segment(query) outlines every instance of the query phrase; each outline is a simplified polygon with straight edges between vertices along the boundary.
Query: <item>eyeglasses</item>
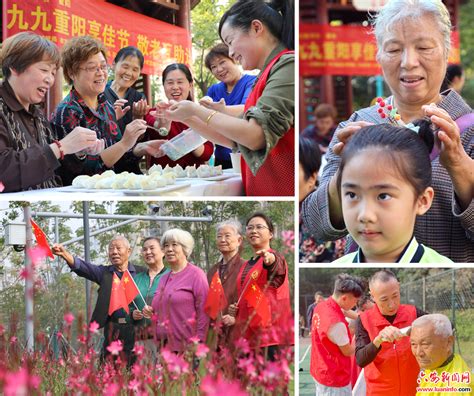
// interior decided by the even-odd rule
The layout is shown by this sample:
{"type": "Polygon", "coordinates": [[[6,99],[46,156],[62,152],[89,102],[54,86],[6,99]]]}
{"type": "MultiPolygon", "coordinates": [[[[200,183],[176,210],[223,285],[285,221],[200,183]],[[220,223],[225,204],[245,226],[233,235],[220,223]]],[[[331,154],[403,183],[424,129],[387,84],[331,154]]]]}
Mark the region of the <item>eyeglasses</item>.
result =
{"type": "Polygon", "coordinates": [[[80,70],[84,70],[88,73],[93,74],[91,73],[104,72],[108,72],[109,68],[110,67],[106,64],[102,64],[98,66],[91,66],[83,67],[79,67],[80,70]]]}
{"type": "Polygon", "coordinates": [[[268,227],[264,225],[259,224],[257,225],[247,225],[246,228],[247,231],[253,231],[254,229],[258,231],[262,231],[264,229],[269,229],[268,227]]]}

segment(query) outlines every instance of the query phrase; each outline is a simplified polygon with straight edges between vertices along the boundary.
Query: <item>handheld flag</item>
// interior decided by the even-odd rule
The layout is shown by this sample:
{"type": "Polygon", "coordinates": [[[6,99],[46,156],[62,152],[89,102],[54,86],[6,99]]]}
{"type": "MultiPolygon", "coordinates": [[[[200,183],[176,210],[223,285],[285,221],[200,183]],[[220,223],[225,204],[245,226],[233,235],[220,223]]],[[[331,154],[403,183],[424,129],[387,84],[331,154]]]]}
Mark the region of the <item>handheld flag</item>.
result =
{"type": "Polygon", "coordinates": [[[207,298],[204,309],[207,314],[211,319],[216,320],[218,313],[222,311],[228,304],[221,281],[217,270],[211,281],[207,298]]]}
{"type": "Polygon", "coordinates": [[[115,273],[113,275],[112,287],[110,297],[108,315],[110,315],[118,309],[123,308],[129,314],[129,309],[125,292],[121,281],[115,273]]]}
{"type": "Polygon", "coordinates": [[[126,299],[127,304],[129,304],[134,300],[136,296],[140,294],[139,290],[134,281],[130,273],[127,269],[123,274],[121,281],[125,293],[126,299]]]}
{"type": "Polygon", "coordinates": [[[46,253],[46,255],[52,259],[54,259],[54,255],[53,255],[48,242],[47,239],[46,235],[40,227],[31,219],[30,220],[32,227],[32,229],[36,239],[37,245],[44,249],[46,253]]]}
{"type": "Polygon", "coordinates": [[[248,287],[245,291],[242,298],[247,304],[248,306],[253,308],[255,312],[250,324],[251,327],[266,327],[271,325],[271,318],[270,305],[268,299],[259,286],[253,278],[248,287]]]}

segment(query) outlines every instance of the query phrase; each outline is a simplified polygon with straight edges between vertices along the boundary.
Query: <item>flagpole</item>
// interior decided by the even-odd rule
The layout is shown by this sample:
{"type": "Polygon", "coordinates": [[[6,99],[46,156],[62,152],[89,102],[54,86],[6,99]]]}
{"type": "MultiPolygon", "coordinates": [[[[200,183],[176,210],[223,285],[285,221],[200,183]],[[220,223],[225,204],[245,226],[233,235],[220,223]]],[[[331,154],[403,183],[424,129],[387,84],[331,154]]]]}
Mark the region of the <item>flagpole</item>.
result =
{"type": "Polygon", "coordinates": [[[238,299],[237,303],[235,304],[238,306],[242,298],[251,282],[252,278],[253,277],[249,276],[249,279],[242,292],[238,299]]]}
{"type": "MultiPolygon", "coordinates": [[[[139,294],[143,301],[146,307],[147,304],[140,291],[140,290],[136,284],[133,278],[128,269],[127,267],[126,271],[134,284],[139,293],[139,294]]],[[[138,310],[138,307],[137,308],[138,310]]]]}

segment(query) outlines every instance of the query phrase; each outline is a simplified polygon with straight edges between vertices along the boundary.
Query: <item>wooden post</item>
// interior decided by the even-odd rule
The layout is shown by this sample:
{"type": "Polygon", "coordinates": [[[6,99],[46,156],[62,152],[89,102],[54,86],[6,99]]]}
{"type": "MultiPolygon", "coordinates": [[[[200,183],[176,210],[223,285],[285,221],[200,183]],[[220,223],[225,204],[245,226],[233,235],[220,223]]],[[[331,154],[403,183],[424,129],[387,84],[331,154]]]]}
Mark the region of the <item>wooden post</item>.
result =
{"type": "Polygon", "coordinates": [[[150,75],[144,74],[142,75],[143,79],[143,91],[145,95],[148,105],[152,106],[152,93],[151,88],[150,75]]]}
{"type": "Polygon", "coordinates": [[[63,80],[63,71],[61,67],[57,71],[55,81],[53,85],[48,92],[47,98],[46,102],[45,113],[49,121],[51,118],[51,116],[57,106],[63,98],[63,94],[62,90],[64,78],[63,80]]]}
{"type": "Polygon", "coordinates": [[[178,26],[182,27],[189,31],[191,30],[190,23],[190,10],[191,12],[190,0],[182,0],[180,6],[180,8],[178,12],[177,25],[178,26]]]}

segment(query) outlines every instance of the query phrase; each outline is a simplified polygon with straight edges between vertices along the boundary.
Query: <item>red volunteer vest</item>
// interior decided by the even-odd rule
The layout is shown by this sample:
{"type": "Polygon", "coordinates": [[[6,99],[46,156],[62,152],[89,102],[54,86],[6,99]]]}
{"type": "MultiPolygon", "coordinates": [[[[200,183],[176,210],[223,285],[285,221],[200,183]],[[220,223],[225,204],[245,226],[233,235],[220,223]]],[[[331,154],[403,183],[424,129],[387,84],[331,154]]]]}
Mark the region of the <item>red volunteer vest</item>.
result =
{"type": "Polygon", "coordinates": [[[255,270],[260,268],[261,270],[257,280],[258,285],[268,299],[270,305],[271,319],[271,325],[267,327],[255,329],[247,325],[248,318],[252,315],[253,308],[247,306],[244,300],[241,300],[237,317],[238,326],[236,333],[236,338],[242,337],[248,340],[251,348],[264,347],[274,345],[294,345],[294,322],[293,315],[291,311],[290,300],[288,276],[288,266],[285,261],[286,271],[284,283],[280,287],[275,288],[268,285],[268,272],[263,265],[263,258],[260,258],[247,275],[243,283],[241,281],[243,271],[247,263],[247,261],[242,265],[237,279],[237,290],[239,297],[242,293],[243,289],[248,282],[251,275],[255,270]]]}
{"type": "MultiPolygon", "coordinates": [[[[249,196],[294,196],[295,158],[294,147],[294,127],[291,127],[278,142],[268,155],[265,161],[254,176],[242,157],[241,161],[242,177],[244,186],[245,194],[249,196]]],[[[273,66],[283,54],[293,53],[295,51],[285,50],[277,54],[273,60],[267,65],[251,93],[248,97],[244,107],[244,111],[256,104],[263,92],[270,72],[273,66]]]]}
{"type": "Polygon", "coordinates": [[[316,305],[313,315],[312,328],[312,344],[311,353],[310,372],[317,382],[323,385],[331,387],[342,387],[346,386],[350,383],[351,373],[351,362],[350,357],[343,355],[338,346],[328,339],[328,331],[331,326],[339,322],[344,323],[350,340],[351,338],[347,322],[341,309],[333,298],[329,297],[328,299],[316,305]]]}
{"type": "MultiPolygon", "coordinates": [[[[420,370],[417,362],[411,351],[410,341],[409,337],[405,337],[393,343],[384,342],[381,349],[374,360],[363,369],[367,387],[367,396],[375,396],[379,395],[388,396],[410,396],[416,394],[417,378],[420,370]]],[[[360,314],[361,323],[367,331],[372,341],[382,329],[391,324],[382,316],[376,304],[373,308],[360,314]]],[[[391,325],[400,328],[408,327],[416,318],[416,307],[411,305],[400,305],[395,320],[391,325]]]]}

